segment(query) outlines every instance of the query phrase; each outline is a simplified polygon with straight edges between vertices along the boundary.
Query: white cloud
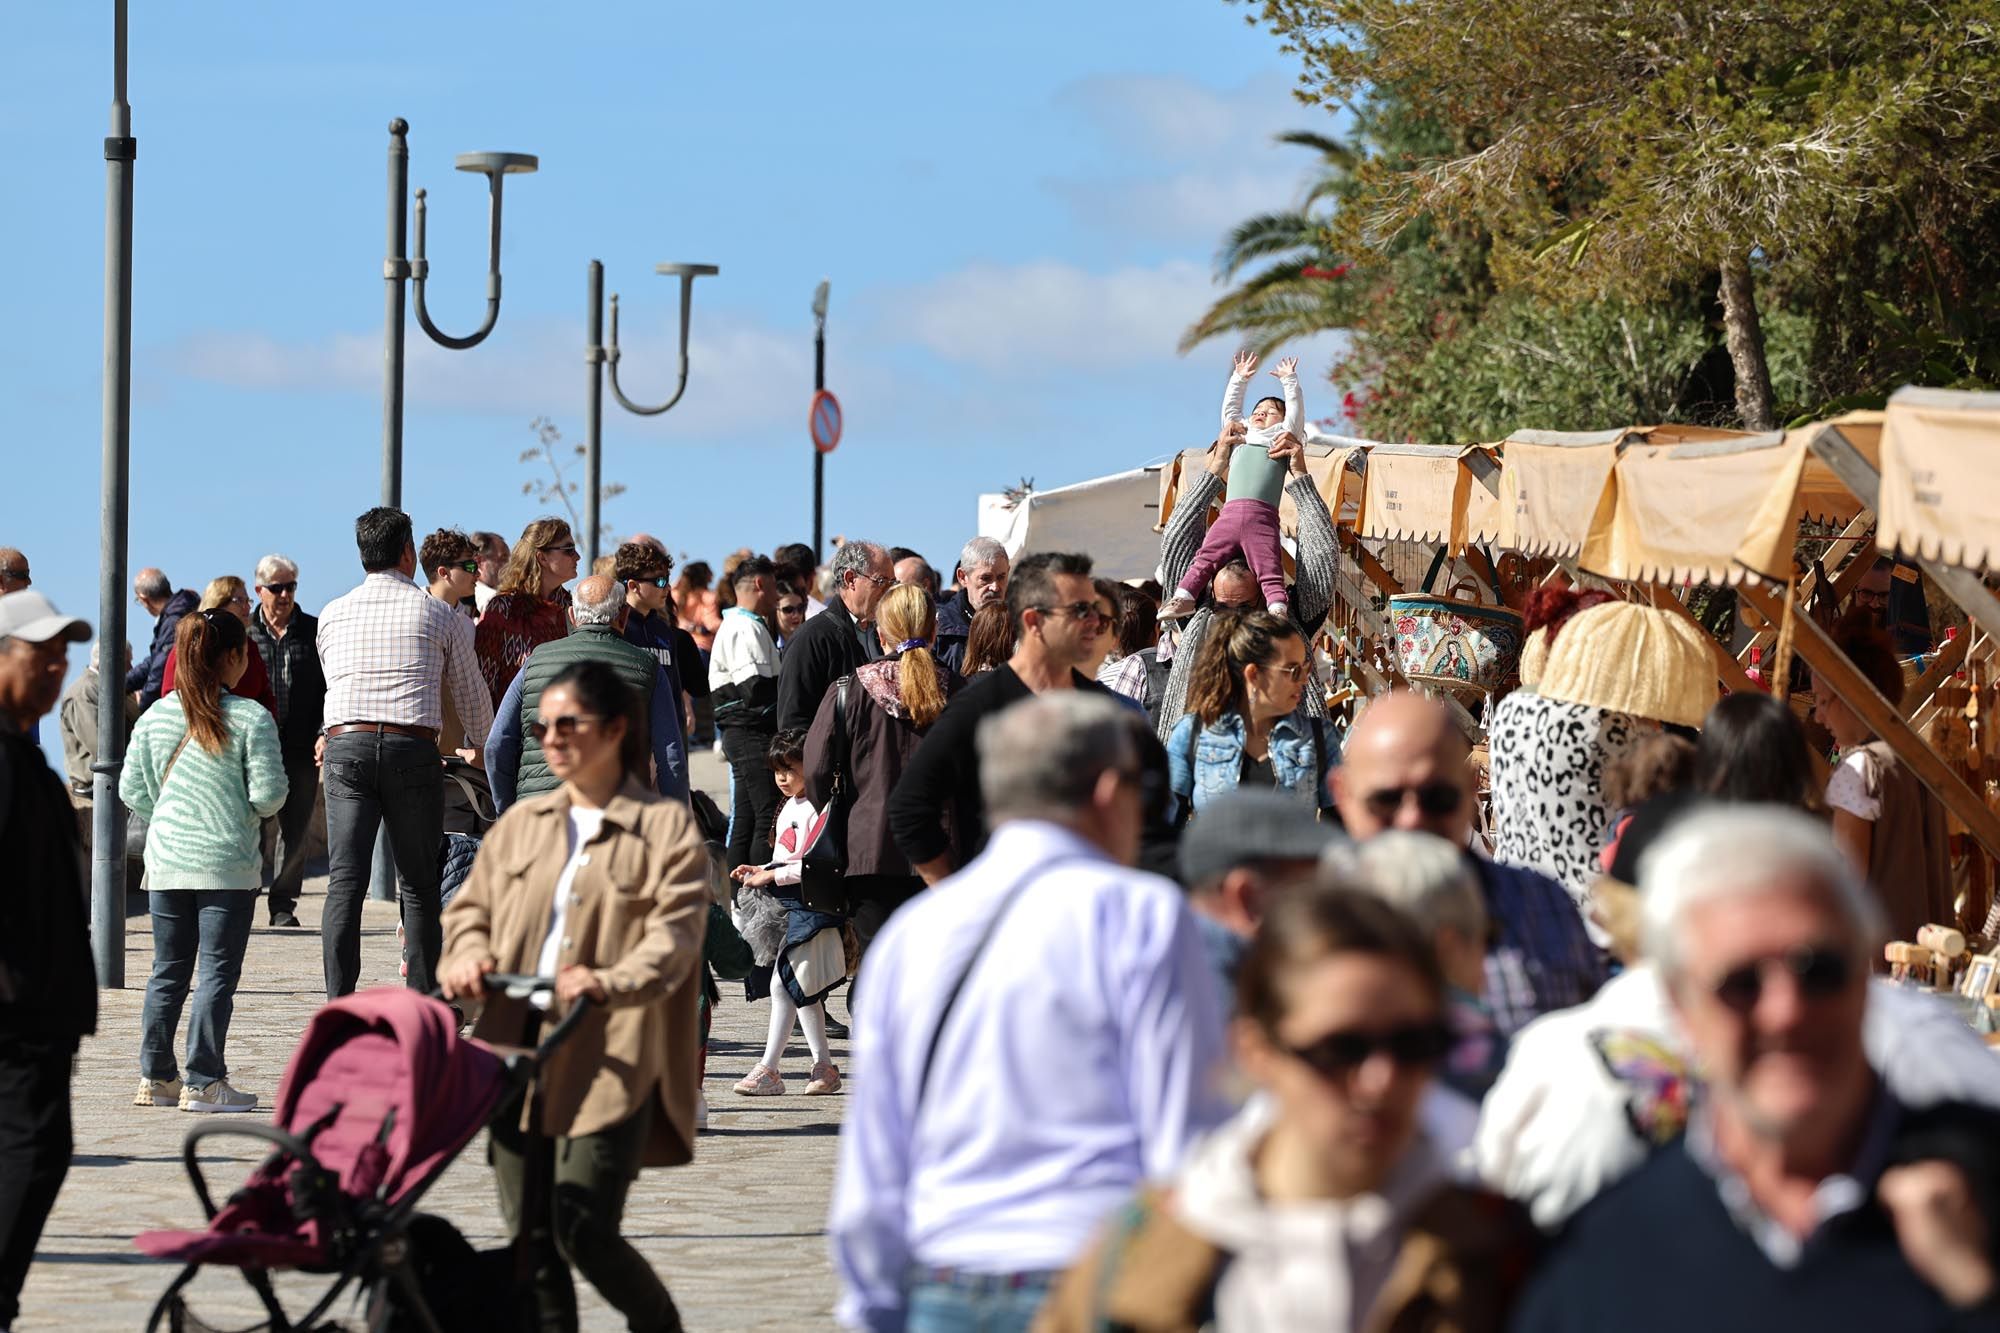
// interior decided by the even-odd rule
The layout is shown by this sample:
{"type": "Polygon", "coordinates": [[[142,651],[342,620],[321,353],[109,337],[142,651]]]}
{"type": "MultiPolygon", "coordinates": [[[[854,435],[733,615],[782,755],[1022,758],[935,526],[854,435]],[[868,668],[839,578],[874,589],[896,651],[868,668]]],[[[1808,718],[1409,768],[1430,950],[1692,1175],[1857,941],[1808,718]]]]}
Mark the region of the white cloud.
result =
{"type": "MultiPolygon", "coordinates": [[[[492,338],[476,349],[456,353],[433,345],[412,320],[406,345],[405,400],[411,409],[442,409],[518,416],[567,415],[581,399],[585,380],[582,329],[571,320],[505,317],[492,338]]],[[[810,383],[810,348],[805,340],[725,315],[705,315],[698,307],[689,351],[690,377],[687,393],[671,415],[676,425],[696,430],[759,429],[799,416],[798,403],[770,391],[774,383],[810,383]]],[[[251,390],[380,394],[382,349],[380,335],[342,332],[315,339],[281,340],[260,332],[208,332],[190,335],[169,346],[165,362],[174,372],[210,382],[251,390]]],[[[675,331],[628,315],[621,330],[620,384],[628,396],[645,406],[666,400],[674,388],[677,357],[675,331]]],[[[620,410],[609,392],[607,376],[607,414],[620,410]]]]}
{"type": "Polygon", "coordinates": [[[1147,75],[1093,77],[1069,85],[1056,95],[1057,108],[1075,116],[1111,153],[1105,170],[1050,178],[1044,186],[1067,204],[1078,221],[1113,234],[1215,246],[1232,225],[1253,214],[1285,208],[1295,201],[1315,162],[1308,151],[1274,142],[1277,133],[1304,128],[1328,129],[1329,116],[1295,101],[1285,74],[1273,71],[1232,88],[1216,89],[1184,77],[1147,75]]]}
{"type": "Polygon", "coordinates": [[[1012,265],[978,263],[893,294],[881,308],[889,316],[875,321],[880,330],[899,329],[942,360],[984,371],[1009,374],[1061,368],[1085,371],[1117,369],[1174,357],[1181,331],[1196,319],[1214,297],[1209,277],[1199,265],[1179,259],[1152,268],[1130,267],[1099,274],[1057,261],[1044,260],[1012,265]]]}

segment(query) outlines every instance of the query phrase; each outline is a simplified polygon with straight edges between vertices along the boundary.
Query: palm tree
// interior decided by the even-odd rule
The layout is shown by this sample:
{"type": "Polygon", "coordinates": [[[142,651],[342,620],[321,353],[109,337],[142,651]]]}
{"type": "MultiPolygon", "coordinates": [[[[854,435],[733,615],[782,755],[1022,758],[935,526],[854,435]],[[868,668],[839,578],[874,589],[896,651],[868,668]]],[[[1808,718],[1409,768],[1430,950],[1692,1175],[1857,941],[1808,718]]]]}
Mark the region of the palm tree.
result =
{"type": "Polygon", "coordinates": [[[1263,357],[1289,341],[1349,325],[1352,321],[1343,279],[1350,266],[1330,249],[1328,223],[1333,206],[1348,189],[1361,157],[1350,147],[1327,136],[1306,130],[1277,135],[1278,142],[1309,148],[1320,154],[1319,170],[1299,204],[1291,211],[1254,216],[1233,229],[1216,258],[1217,277],[1232,282],[1246,269],[1267,259],[1276,261],[1236,283],[1183,336],[1179,349],[1184,353],[1217,334],[1237,333],[1251,352],[1263,357]]]}

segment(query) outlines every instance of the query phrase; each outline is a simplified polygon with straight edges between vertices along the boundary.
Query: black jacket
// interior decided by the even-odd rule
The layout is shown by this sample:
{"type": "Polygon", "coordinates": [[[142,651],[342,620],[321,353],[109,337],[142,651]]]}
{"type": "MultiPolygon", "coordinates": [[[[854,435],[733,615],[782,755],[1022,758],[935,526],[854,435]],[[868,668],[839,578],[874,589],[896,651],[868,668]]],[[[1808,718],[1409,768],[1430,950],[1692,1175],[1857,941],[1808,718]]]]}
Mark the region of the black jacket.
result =
{"type": "Polygon", "coordinates": [[[135,663],[125,682],[126,692],[139,694],[141,711],[151,706],[162,694],[166,659],[174,644],[178,627],[182,619],[199,605],[199,596],[188,588],[172,593],[158,617],[147,656],[135,663]]]}
{"type": "Polygon", "coordinates": [[[778,690],[777,729],[810,728],[822,701],[833,682],[876,657],[864,644],[862,633],[844,603],[836,596],[823,610],[806,621],[786,643],[781,660],[778,690]]]}
{"type": "Polygon", "coordinates": [[[966,592],[962,588],[938,607],[934,645],[934,655],[955,674],[963,675],[965,655],[973,612],[966,592]]]}
{"type": "Polygon", "coordinates": [[[0,876],[0,1040],[74,1051],[79,1038],[96,1031],[97,996],[81,850],[76,831],[76,817],[63,785],[31,737],[0,721],[0,865],[6,868],[0,876]]]}
{"type": "Polygon", "coordinates": [[[249,634],[264,662],[279,706],[279,727],[282,752],[289,764],[311,757],[322,725],[327,686],[317,648],[318,618],[295,609],[288,632],[281,640],[270,631],[261,608],[252,613],[249,634]]]}
{"type": "MultiPolygon", "coordinates": [[[[964,865],[983,851],[988,835],[975,739],[981,721],[1034,694],[1008,664],[977,676],[956,694],[907,761],[889,800],[886,818],[895,843],[913,867],[942,855],[953,854],[955,867],[964,865]]],[[[1147,736],[1141,758],[1146,825],[1140,857],[1141,868],[1169,876],[1173,875],[1178,835],[1172,826],[1165,750],[1154,737],[1147,736]]],[[[1132,703],[1081,673],[1073,673],[1075,689],[1094,691],[1128,706],[1132,703]]]]}

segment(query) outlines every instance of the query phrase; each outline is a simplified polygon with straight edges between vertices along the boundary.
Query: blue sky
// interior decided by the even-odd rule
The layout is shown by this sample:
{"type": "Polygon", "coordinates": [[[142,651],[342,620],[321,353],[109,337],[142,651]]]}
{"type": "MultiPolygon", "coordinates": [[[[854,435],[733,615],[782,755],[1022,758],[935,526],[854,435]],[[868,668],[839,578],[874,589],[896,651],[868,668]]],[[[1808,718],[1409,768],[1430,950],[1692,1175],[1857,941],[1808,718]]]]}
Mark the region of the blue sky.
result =
{"type": "MultiPolygon", "coordinates": [[[[130,85],[138,152],[131,556],[193,586],[280,549],[302,564],[301,604],[312,610],[358,580],[350,522],[378,497],[385,146],[391,116],[411,121],[411,182],[430,189],[430,310],[447,332],[469,332],[483,312],[484,183],[450,168],[460,151],[537,152],[540,174],[509,181],[503,247],[505,302],[496,334],[470,353],[434,349],[411,320],[404,499],[421,532],[446,524],[514,533],[541,509],[522,493],[530,418],[545,416],[582,438],[584,267],[595,256],[625,300],[623,385],[642,402],[671,390],[675,286],[651,267],[669,259],[720,264],[696,289],[691,387],[665,418],[637,419],[606,403],[606,476],[631,488],[605,508],[613,531],[650,530],[697,559],[810,537],[811,290],[832,279],[828,379],[846,407],[847,435],[828,467],[828,531],[911,545],[941,562],[975,529],[977,496],[1029,476],[1044,488],[1134,466],[1211,433],[1229,347],[1176,355],[1177,336],[1212,297],[1210,258],[1230,222],[1293,200],[1308,159],[1270,136],[1327,120],[1291,99],[1292,66],[1224,0],[1023,0],[1007,5],[378,4],[133,6],[130,85]]],[[[28,551],[40,586],[67,610],[96,618],[104,170],[111,45],[110,0],[12,7],[0,46],[0,135],[9,181],[0,368],[15,483],[0,498],[0,541],[28,551]]],[[[1309,413],[1332,408],[1320,376],[1334,348],[1305,347],[1309,413]]]]}

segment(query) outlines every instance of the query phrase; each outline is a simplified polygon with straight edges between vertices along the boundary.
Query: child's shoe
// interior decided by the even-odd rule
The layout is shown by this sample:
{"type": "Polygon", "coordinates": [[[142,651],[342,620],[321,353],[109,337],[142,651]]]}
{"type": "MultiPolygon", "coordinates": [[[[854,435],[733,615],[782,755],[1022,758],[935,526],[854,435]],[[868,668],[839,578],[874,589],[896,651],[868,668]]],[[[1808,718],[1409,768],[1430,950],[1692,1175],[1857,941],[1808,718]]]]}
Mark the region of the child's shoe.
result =
{"type": "Polygon", "coordinates": [[[1191,616],[1197,607],[1194,599],[1181,591],[1177,590],[1159,609],[1156,619],[1162,622],[1177,621],[1191,616]]]}
{"type": "Polygon", "coordinates": [[[814,1064],[810,1080],[804,1090],[804,1095],[811,1096],[831,1095],[840,1092],[842,1085],[842,1078],[836,1066],[829,1061],[814,1064]]]}
{"type": "Polygon", "coordinates": [[[1288,604],[1282,601],[1273,601],[1266,607],[1270,614],[1283,618],[1288,617],[1289,613],[1288,604]]]}
{"type": "Polygon", "coordinates": [[[759,1063],[743,1080],[733,1086],[733,1091],[736,1095],[753,1097],[782,1096],[786,1090],[782,1078],[774,1071],[759,1063]]]}

